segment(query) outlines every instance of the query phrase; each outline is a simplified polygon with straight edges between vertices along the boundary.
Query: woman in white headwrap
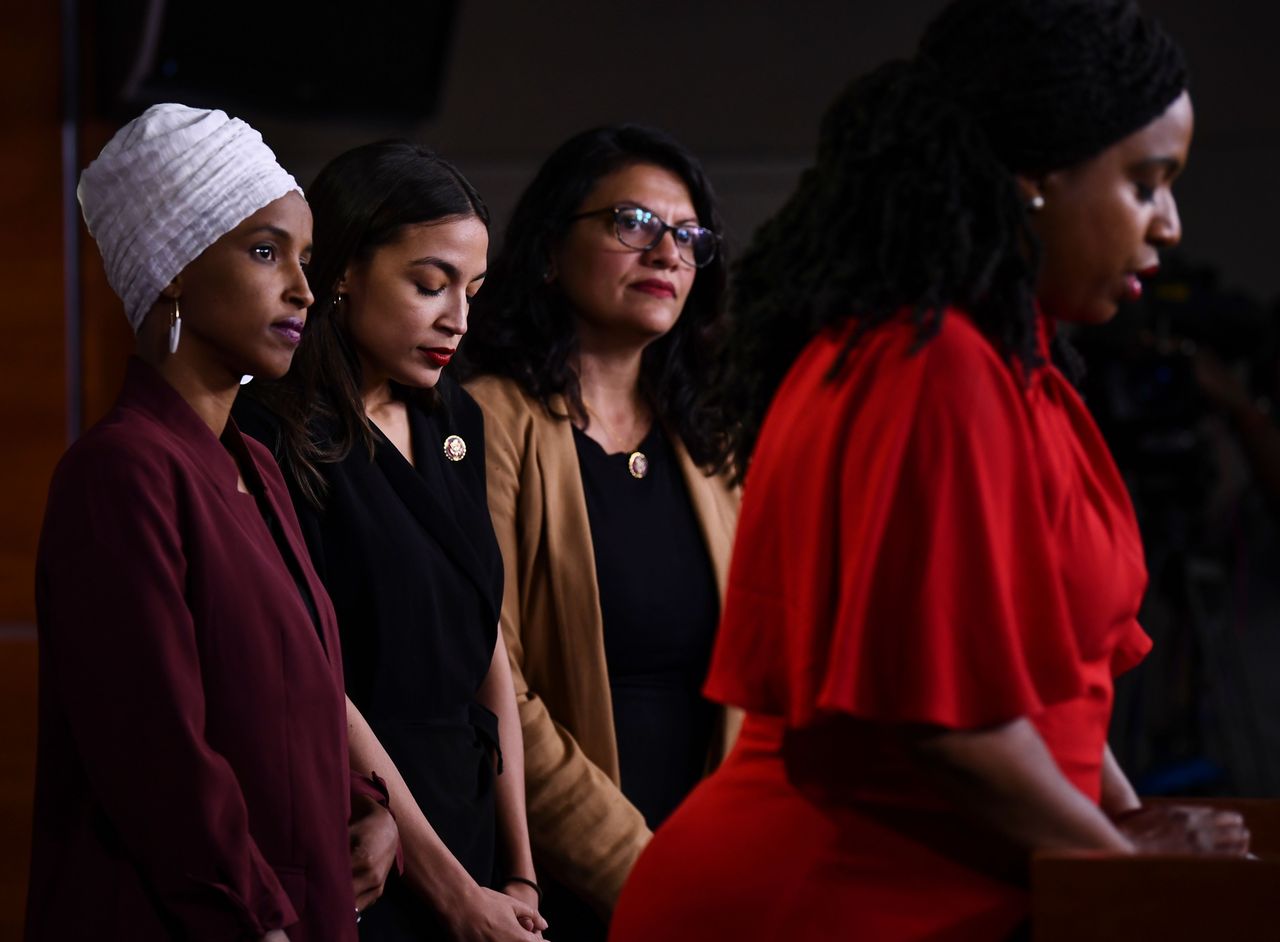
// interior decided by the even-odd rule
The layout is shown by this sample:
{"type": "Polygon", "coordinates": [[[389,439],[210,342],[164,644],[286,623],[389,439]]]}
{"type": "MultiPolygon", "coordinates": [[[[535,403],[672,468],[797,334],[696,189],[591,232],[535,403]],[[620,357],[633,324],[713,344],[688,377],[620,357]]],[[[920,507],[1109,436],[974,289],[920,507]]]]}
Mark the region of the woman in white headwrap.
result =
{"type": "Polygon", "coordinates": [[[228,415],[243,374],[281,377],[290,365],[312,298],[303,272],[310,250],[312,217],[300,190],[252,128],[219,112],[158,104],[121,130],[83,174],[78,192],[84,216],[138,338],[115,408],[66,452],[51,485],[38,558],[37,599],[40,658],[39,751],[27,940],[355,940],[358,905],[375,899],[385,872],[361,875],[353,894],[351,842],[371,843],[365,854],[384,861],[394,852],[394,825],[366,794],[359,795],[361,823],[347,833],[351,796],[341,662],[333,610],[308,558],[284,483],[268,451],[241,436],[228,415]]]}

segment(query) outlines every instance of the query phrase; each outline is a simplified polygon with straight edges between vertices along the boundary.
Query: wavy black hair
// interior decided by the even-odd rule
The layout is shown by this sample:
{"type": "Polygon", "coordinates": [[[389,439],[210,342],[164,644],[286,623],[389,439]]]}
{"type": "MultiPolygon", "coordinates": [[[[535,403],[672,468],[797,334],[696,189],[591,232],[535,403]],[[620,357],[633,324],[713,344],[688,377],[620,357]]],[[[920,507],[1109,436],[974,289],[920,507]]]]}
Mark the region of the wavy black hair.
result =
{"type": "MultiPolygon", "coordinates": [[[[552,412],[551,398],[559,393],[582,422],[587,419],[573,362],[577,346],[573,315],[558,284],[545,280],[553,250],[568,231],[572,218],[601,179],[628,166],[650,164],[673,172],[687,186],[700,226],[723,232],[716,196],[698,160],[668,135],[652,128],[623,125],[590,129],[567,140],[546,160],[515,206],[498,257],[491,263],[485,287],[472,304],[469,330],[461,349],[463,374],[489,373],[509,377],[552,412]]],[[[672,330],[646,347],[641,366],[642,391],[661,422],[678,435],[695,462],[709,469],[719,464],[724,451],[724,421],[710,393],[715,384],[718,346],[726,291],[725,245],[723,241],[713,262],[698,271],[682,313],[672,330]]]]}
{"type": "MultiPolygon", "coordinates": [[[[281,466],[307,500],[321,507],[326,491],[321,465],[342,461],[358,443],[374,456],[375,435],[363,408],[360,362],[346,330],[346,306],[337,294],[337,285],[350,265],[367,260],[378,248],[395,242],[406,227],[474,216],[488,226],[489,211],[477,191],[453,165],[430,150],[403,140],[386,140],[357,147],[336,157],[321,170],[306,193],[313,215],[313,251],[306,275],[314,297],[302,341],[287,375],[277,382],[254,381],[244,391],[265,404],[282,419],[281,439],[276,450],[281,466]]],[[[437,391],[394,387],[393,392],[430,410],[439,405],[437,391]]]]}
{"type": "MultiPolygon", "coordinates": [[[[1187,87],[1186,65],[1180,50],[1155,22],[1142,16],[1130,0],[957,0],[927,28],[914,60],[889,62],[857,80],[832,104],[821,124],[816,160],[782,209],[760,229],[734,269],[734,326],[727,340],[728,374],[722,387],[722,408],[735,419],[727,443],[739,477],[744,474],[771,397],[802,348],[821,329],[855,319],[845,353],[872,327],[905,313],[917,327],[917,348],[936,334],[946,307],[962,308],[1005,356],[1029,369],[1039,365],[1035,345],[1035,282],[1041,254],[1015,181],[1016,173],[1030,176],[1076,165],[1152,121],[1187,87]]],[[[1059,338],[1053,354],[1070,369],[1075,359],[1059,338]]]]}

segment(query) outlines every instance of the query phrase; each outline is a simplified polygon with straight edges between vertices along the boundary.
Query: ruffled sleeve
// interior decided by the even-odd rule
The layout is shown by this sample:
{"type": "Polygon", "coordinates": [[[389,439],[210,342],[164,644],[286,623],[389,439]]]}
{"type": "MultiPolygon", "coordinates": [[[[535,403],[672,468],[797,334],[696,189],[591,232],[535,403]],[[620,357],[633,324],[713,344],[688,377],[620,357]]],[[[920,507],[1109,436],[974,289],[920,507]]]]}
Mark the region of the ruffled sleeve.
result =
{"type": "Polygon", "coordinates": [[[1038,470],[1024,386],[965,317],[948,314],[938,337],[915,351],[913,329],[904,324],[882,327],[857,345],[837,380],[827,377],[843,338],[833,332],[814,341],[793,368],[770,410],[748,478],[721,633],[706,689],[712,698],[784,717],[793,725],[807,724],[820,712],[841,712],[874,721],[974,728],[1037,713],[1049,704],[1078,696],[1084,684],[1038,470]]]}

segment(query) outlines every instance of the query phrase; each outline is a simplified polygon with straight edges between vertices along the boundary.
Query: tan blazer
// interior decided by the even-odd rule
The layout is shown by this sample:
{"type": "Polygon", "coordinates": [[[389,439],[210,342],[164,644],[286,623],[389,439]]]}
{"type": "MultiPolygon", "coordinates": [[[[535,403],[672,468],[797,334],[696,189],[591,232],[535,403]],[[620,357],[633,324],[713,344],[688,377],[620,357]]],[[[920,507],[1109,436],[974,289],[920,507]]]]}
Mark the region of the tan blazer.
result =
{"type": "MultiPolygon", "coordinates": [[[[553,416],[511,380],[486,375],[466,385],[484,412],[489,505],[506,570],[501,623],[510,658],[524,740],[528,823],[537,865],[589,901],[603,915],[610,913],[630,869],[651,835],[639,811],[624,797],[619,787],[619,768],[589,520],[570,420],[553,416]]],[[[719,477],[708,478],[694,465],[681,443],[673,437],[691,502],[704,536],[722,599],[740,496],[719,477]]],[[[724,756],[740,718],[721,722],[711,765],[724,756]]],[[[568,415],[562,399],[551,402],[556,415],[568,415]]]]}

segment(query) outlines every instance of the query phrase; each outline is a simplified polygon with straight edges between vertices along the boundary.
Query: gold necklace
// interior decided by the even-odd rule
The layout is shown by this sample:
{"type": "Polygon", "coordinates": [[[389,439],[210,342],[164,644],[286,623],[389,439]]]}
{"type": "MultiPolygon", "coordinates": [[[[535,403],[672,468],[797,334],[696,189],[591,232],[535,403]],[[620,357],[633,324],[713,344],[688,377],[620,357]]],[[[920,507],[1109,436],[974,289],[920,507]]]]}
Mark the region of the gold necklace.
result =
{"type": "Polygon", "coordinates": [[[582,403],[589,416],[598,421],[609,439],[615,451],[629,451],[627,463],[628,471],[634,479],[642,479],[647,475],[649,468],[649,461],[646,455],[638,449],[631,450],[619,445],[619,439],[605,420],[583,398],[582,403]]]}

